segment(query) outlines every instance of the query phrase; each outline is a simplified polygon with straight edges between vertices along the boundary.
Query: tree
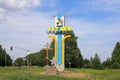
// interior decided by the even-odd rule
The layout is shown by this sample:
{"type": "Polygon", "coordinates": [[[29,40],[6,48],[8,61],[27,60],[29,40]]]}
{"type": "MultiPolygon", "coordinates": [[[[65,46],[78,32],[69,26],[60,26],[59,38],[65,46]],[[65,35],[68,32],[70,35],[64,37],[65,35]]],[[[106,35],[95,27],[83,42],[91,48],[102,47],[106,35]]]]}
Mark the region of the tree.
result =
{"type": "Polygon", "coordinates": [[[104,68],[111,68],[111,64],[112,64],[111,58],[108,58],[107,60],[102,63],[104,64],[102,64],[104,68]]]}
{"type": "Polygon", "coordinates": [[[91,60],[91,68],[96,69],[103,69],[101,63],[99,56],[98,56],[96,52],[95,57],[94,56],[91,60]]]}
{"type": "Polygon", "coordinates": [[[31,65],[37,65],[38,63],[38,53],[33,53],[28,55],[27,54],[26,58],[29,63],[31,63],[31,65]]]}
{"type": "Polygon", "coordinates": [[[112,68],[120,68],[120,42],[117,42],[115,47],[112,53],[112,59],[111,57],[112,61],[112,68]],[[116,66],[118,67],[115,67],[116,66]]]}
{"type": "MultiPolygon", "coordinates": [[[[46,50],[40,50],[39,52],[33,53],[26,56],[26,59],[30,61],[32,64],[32,65],[41,66],[42,67],[46,65],[46,50]]],[[[49,51],[48,53],[49,57],[49,59],[52,59],[53,55],[53,51],[49,51]]],[[[49,64],[50,66],[50,61],[48,62],[49,64]]]]}
{"type": "Polygon", "coordinates": [[[83,62],[83,67],[86,68],[90,68],[90,60],[88,59],[84,59],[83,62]]]}
{"type": "Polygon", "coordinates": [[[66,39],[65,42],[65,67],[69,67],[69,61],[71,63],[71,67],[77,67],[75,68],[80,67],[80,69],[83,65],[83,57],[82,57],[80,49],[78,47],[77,42],[77,38],[79,38],[75,36],[73,32],[74,31],[70,31],[70,32],[65,33],[65,37],[67,35],[71,35],[71,38],[66,39]]]}
{"type": "Polygon", "coordinates": [[[0,66],[11,66],[12,64],[12,60],[8,54],[7,54],[5,49],[2,48],[2,45],[0,45],[0,66]]]}
{"type": "Polygon", "coordinates": [[[17,67],[18,66],[22,66],[23,64],[23,58],[20,57],[18,58],[14,61],[14,63],[17,67]]]}

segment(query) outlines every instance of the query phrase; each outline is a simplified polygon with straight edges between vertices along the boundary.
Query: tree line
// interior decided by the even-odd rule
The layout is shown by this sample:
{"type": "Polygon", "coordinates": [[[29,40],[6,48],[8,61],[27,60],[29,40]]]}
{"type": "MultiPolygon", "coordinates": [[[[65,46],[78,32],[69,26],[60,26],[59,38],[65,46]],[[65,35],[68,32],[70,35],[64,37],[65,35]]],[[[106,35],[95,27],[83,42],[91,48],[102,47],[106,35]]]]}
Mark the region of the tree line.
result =
{"type": "MultiPolygon", "coordinates": [[[[114,69],[120,69],[120,42],[117,42],[112,53],[112,57],[107,59],[103,62],[101,62],[100,58],[97,53],[93,56],[95,57],[90,57],[90,59],[84,59],[79,48],[78,47],[77,42],[78,36],[77,38],[72,30],[71,32],[64,33],[66,34],[64,35],[68,35],[68,34],[72,36],[72,37],[65,40],[65,67],[67,68],[71,67],[72,68],[84,68],[99,69],[103,69],[107,68],[114,69]]],[[[40,51],[33,53],[32,53],[28,55],[24,58],[18,57],[20,58],[17,58],[14,62],[15,65],[28,65],[26,64],[37,66],[42,66],[42,67],[46,65],[46,51],[44,50],[40,50],[40,51]]],[[[1,45],[0,47],[0,60],[2,62],[3,60],[4,65],[5,67],[5,59],[6,58],[2,57],[6,55],[2,55],[1,54],[3,54],[3,53],[8,55],[7,59],[8,58],[10,59],[7,64],[12,64],[12,61],[10,57],[6,52],[4,48],[3,50],[1,45]]],[[[55,49],[51,50],[48,52],[49,56],[49,59],[53,59],[52,58],[54,55],[54,50],[55,49]]],[[[54,40],[53,40],[50,45],[51,48],[55,48],[54,45],[54,40]]],[[[49,65],[50,65],[50,61],[49,60],[49,65]]],[[[1,67],[2,65],[0,63],[0,65],[1,67]]]]}
{"type": "Polygon", "coordinates": [[[11,66],[12,64],[12,60],[10,56],[8,55],[10,54],[7,54],[5,49],[1,47],[3,46],[1,44],[0,47],[0,66],[11,66]]]}

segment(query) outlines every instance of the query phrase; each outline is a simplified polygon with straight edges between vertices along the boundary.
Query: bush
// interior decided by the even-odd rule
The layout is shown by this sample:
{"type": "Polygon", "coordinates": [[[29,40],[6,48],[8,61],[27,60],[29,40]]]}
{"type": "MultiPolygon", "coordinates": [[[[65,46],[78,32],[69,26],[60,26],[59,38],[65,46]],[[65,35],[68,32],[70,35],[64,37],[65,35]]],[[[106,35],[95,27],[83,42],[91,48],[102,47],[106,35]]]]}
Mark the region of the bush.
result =
{"type": "Polygon", "coordinates": [[[120,64],[117,62],[116,62],[112,64],[111,68],[114,69],[120,69],[120,64]]]}

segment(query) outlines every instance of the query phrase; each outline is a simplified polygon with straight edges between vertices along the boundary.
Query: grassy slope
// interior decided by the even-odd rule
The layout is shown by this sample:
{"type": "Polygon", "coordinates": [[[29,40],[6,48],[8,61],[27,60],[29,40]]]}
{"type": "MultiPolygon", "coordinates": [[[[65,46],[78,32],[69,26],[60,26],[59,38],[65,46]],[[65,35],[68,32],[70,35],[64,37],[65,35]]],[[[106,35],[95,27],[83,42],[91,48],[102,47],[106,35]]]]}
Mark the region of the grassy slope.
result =
{"type": "Polygon", "coordinates": [[[82,73],[89,74],[89,77],[87,78],[82,78],[80,79],[76,78],[72,78],[57,76],[48,76],[44,75],[44,74],[46,70],[45,68],[37,67],[19,67],[21,68],[13,67],[15,68],[11,67],[0,67],[0,80],[120,80],[120,70],[101,70],[85,69],[66,69],[67,71],[71,71],[77,73],[82,73]]]}

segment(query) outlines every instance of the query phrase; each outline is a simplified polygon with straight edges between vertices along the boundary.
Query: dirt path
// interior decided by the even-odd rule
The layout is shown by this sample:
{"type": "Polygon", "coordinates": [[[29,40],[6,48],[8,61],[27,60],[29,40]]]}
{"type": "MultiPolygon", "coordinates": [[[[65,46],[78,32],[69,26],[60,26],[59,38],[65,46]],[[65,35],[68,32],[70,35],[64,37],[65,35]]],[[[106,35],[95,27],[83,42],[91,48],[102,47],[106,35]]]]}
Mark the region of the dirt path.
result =
{"type": "Polygon", "coordinates": [[[77,73],[70,71],[64,71],[60,73],[60,76],[66,77],[79,78],[89,78],[89,74],[83,73],[77,73]]]}
{"type": "Polygon", "coordinates": [[[47,71],[46,70],[45,75],[56,75],[64,77],[68,77],[71,78],[69,77],[74,78],[89,78],[91,76],[89,74],[85,73],[78,73],[70,71],[64,70],[66,71],[60,72],[57,74],[57,71],[55,67],[54,66],[50,66],[52,67],[49,67],[47,71]]]}

